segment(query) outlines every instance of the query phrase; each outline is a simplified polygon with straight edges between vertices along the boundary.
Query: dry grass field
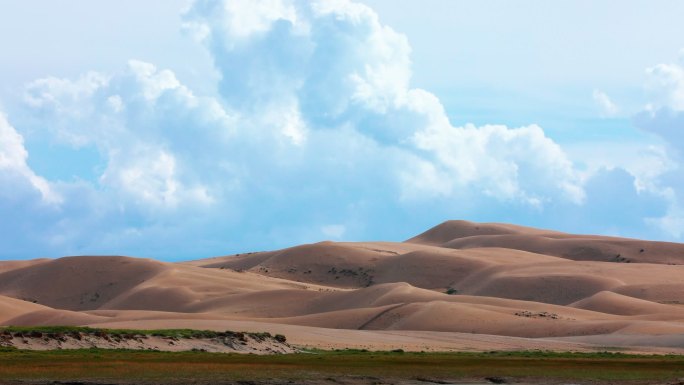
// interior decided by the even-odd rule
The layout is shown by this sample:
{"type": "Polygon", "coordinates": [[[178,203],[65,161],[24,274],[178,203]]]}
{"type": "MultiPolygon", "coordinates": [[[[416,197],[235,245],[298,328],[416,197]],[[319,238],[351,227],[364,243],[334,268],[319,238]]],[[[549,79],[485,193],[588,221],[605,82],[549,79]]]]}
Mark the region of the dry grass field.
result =
{"type": "Polygon", "coordinates": [[[164,384],[183,383],[206,384],[339,383],[374,384],[407,383],[490,383],[500,381],[507,383],[552,384],[571,383],[580,384],[678,384],[679,378],[684,377],[684,356],[641,356],[603,353],[583,354],[536,352],[440,353],[366,352],[349,350],[341,351],[314,351],[296,354],[261,356],[195,352],[149,352],[106,350],[19,351],[5,350],[0,353],[0,383],[19,383],[46,384],[60,382],[105,384],[164,384]]]}

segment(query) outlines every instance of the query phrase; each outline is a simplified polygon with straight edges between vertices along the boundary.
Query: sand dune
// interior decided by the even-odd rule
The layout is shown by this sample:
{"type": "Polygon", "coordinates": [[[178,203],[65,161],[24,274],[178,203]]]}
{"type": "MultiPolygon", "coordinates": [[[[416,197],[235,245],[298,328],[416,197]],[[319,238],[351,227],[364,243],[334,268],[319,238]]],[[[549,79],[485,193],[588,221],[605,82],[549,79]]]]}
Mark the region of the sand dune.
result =
{"type": "Polygon", "coordinates": [[[347,335],[349,347],[372,345],[391,346],[390,337],[423,349],[457,349],[461,340],[463,351],[476,346],[549,346],[591,349],[592,344],[615,340],[626,346],[633,342],[641,349],[674,349],[676,344],[665,343],[662,336],[684,334],[684,264],[684,245],[597,236],[577,235],[512,225],[448,221],[404,242],[323,242],[273,251],[258,252],[176,263],[124,257],[74,257],[46,260],[0,262],[0,324],[27,325],[101,325],[161,328],[167,325],[224,330],[238,325],[296,334],[302,344],[341,347],[347,335]],[[436,336],[452,341],[441,345],[436,336]]]}
{"type": "Polygon", "coordinates": [[[663,304],[606,291],[602,291],[594,295],[571,304],[569,306],[577,308],[591,310],[618,315],[646,315],[652,318],[669,319],[684,319],[684,306],[675,306],[668,304],[663,304]]]}
{"type": "Polygon", "coordinates": [[[551,237],[556,236],[563,236],[564,233],[510,224],[492,223],[478,223],[460,220],[451,220],[438,225],[406,241],[408,243],[428,244],[429,245],[440,246],[450,241],[457,239],[475,236],[498,235],[543,235],[551,237]]]}
{"type": "Polygon", "coordinates": [[[437,226],[407,241],[407,242],[459,249],[494,247],[521,250],[579,261],[583,260],[624,263],[641,263],[684,264],[684,245],[677,243],[647,241],[614,237],[583,235],[575,235],[552,231],[529,228],[520,226],[500,224],[481,224],[464,221],[448,221],[437,226]]]}
{"type": "MultiPolygon", "coordinates": [[[[532,339],[479,334],[424,331],[357,330],[322,328],[287,324],[246,321],[185,320],[181,319],[162,319],[158,320],[112,322],[93,325],[98,327],[143,329],[162,328],[193,328],[213,330],[221,330],[225,329],[255,332],[267,331],[273,334],[277,333],[286,335],[290,343],[299,346],[329,349],[350,348],[380,350],[403,349],[409,351],[478,351],[501,350],[527,350],[542,349],[562,351],[594,351],[597,347],[580,342],[532,339]]],[[[647,348],[634,351],[659,352],[679,351],[675,348],[664,350],[656,348],[647,348]]]]}
{"type": "Polygon", "coordinates": [[[16,269],[25,267],[39,264],[51,261],[50,259],[44,258],[43,259],[21,260],[4,261],[0,261],[0,273],[16,269]]]}
{"type": "Polygon", "coordinates": [[[164,264],[155,261],[121,257],[68,257],[11,270],[0,274],[0,294],[35,302],[56,308],[72,310],[96,309],[104,303],[138,285],[164,268],[164,264]]]}
{"type": "Polygon", "coordinates": [[[46,309],[46,307],[29,302],[13,298],[2,296],[0,294],[0,324],[5,324],[9,320],[27,313],[46,309]]]}
{"type": "Polygon", "coordinates": [[[267,290],[295,288],[304,289],[305,285],[249,273],[238,273],[230,270],[210,269],[125,257],[68,257],[49,262],[16,269],[0,274],[0,294],[13,297],[59,309],[76,310],[113,309],[139,309],[185,311],[200,301],[228,295],[267,290]]]}
{"type": "Polygon", "coordinates": [[[44,309],[23,314],[14,318],[8,319],[4,322],[7,325],[13,325],[17,326],[24,325],[36,325],[40,326],[63,325],[82,325],[92,323],[107,321],[111,320],[110,318],[100,317],[80,312],[54,309],[44,309]]]}
{"type": "Polygon", "coordinates": [[[281,252],[258,253],[231,258],[225,257],[200,266],[211,268],[231,269],[335,288],[360,288],[386,283],[405,282],[417,287],[444,292],[524,300],[567,305],[603,291],[613,291],[639,298],[662,302],[684,303],[684,266],[644,263],[635,264],[588,261],[574,261],[559,257],[502,248],[479,248],[463,250],[426,246],[418,250],[410,249],[402,254],[382,246],[365,243],[363,249],[354,244],[337,244],[328,242],[323,244],[308,245],[287,249],[281,252]]]}

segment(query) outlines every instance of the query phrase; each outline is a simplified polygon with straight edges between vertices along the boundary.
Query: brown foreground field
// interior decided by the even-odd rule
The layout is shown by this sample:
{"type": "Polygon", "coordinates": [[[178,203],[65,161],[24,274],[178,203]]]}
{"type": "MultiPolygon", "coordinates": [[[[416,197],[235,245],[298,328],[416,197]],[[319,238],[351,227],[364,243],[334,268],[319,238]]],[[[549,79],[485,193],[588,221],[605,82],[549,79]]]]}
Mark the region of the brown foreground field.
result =
{"type": "Polygon", "coordinates": [[[638,356],[615,354],[566,354],[538,352],[442,353],[369,352],[355,351],[311,351],[306,353],[264,356],[195,352],[151,352],[104,350],[18,351],[7,350],[0,352],[0,384],[238,384],[242,385],[275,384],[347,384],[351,385],[412,384],[476,384],[499,383],[538,384],[680,384],[684,375],[684,356],[638,356]]]}

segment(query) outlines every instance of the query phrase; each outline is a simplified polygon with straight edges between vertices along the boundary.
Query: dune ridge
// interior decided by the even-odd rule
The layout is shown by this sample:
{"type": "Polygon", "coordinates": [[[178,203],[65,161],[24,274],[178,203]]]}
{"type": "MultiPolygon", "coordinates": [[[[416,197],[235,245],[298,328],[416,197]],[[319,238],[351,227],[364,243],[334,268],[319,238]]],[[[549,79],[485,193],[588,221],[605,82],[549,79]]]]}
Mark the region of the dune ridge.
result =
{"type": "Polygon", "coordinates": [[[684,347],[662,337],[684,335],[684,244],[572,234],[513,225],[448,221],[404,242],[322,242],[266,252],[255,252],[175,263],[118,256],[83,256],[46,260],[0,262],[0,325],[50,325],[117,326],[129,328],[196,327],[225,330],[241,324],[275,333],[289,332],[291,341],[323,347],[366,346],[363,340],[377,341],[378,346],[396,346],[388,342],[389,337],[407,341],[420,350],[445,349],[472,349],[492,347],[492,339],[515,341],[504,348],[534,347],[546,344],[554,349],[593,349],[610,340],[634,350],[675,351],[684,347]],[[450,343],[438,344],[436,335],[450,343]]]}

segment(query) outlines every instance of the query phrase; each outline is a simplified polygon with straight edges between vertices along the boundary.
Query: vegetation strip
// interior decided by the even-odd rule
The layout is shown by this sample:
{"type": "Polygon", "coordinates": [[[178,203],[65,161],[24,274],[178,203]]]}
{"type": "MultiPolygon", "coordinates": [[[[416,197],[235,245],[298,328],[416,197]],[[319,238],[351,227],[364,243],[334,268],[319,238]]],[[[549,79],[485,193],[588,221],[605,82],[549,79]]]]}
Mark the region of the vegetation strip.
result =
{"type": "Polygon", "coordinates": [[[256,339],[262,339],[273,338],[278,341],[285,342],[285,336],[278,334],[274,336],[267,332],[256,333],[227,331],[223,332],[207,330],[181,329],[165,329],[149,330],[127,329],[111,329],[84,327],[68,326],[9,326],[7,327],[0,327],[0,335],[17,334],[29,337],[43,335],[74,335],[79,334],[126,337],[129,336],[149,336],[173,338],[213,338],[231,336],[247,335],[256,339]]]}
{"type": "Polygon", "coordinates": [[[0,352],[0,380],[135,380],[155,382],[183,380],[227,381],[284,379],[289,380],[311,380],[343,376],[363,376],[376,378],[449,380],[494,378],[572,380],[589,380],[593,383],[616,381],[627,383],[647,383],[651,381],[673,381],[684,376],[684,356],[644,356],[613,353],[492,352],[488,353],[423,353],[346,351],[309,351],[305,353],[265,356],[195,352],[169,352],[106,350],[80,350],[26,351],[3,348],[0,352]]]}

